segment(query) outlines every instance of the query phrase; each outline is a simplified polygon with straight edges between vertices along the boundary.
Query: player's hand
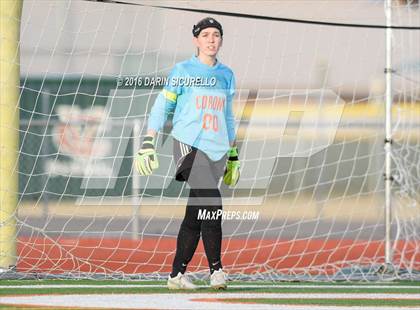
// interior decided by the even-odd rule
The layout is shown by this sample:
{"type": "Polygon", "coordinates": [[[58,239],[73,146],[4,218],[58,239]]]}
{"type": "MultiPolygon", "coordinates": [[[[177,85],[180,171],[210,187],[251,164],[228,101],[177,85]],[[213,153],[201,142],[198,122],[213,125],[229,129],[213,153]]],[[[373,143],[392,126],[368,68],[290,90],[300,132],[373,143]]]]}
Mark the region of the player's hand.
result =
{"type": "Polygon", "coordinates": [[[138,152],[135,158],[135,164],[136,168],[140,175],[145,175],[143,176],[151,175],[153,170],[157,169],[159,166],[159,164],[154,144],[154,137],[148,135],[144,138],[141,149],[138,152]]]}
{"type": "Polygon", "coordinates": [[[228,155],[228,161],[227,159],[226,167],[223,179],[224,183],[229,186],[235,186],[237,183],[239,179],[240,175],[240,164],[238,156],[238,151],[236,145],[229,150],[228,155]]]}

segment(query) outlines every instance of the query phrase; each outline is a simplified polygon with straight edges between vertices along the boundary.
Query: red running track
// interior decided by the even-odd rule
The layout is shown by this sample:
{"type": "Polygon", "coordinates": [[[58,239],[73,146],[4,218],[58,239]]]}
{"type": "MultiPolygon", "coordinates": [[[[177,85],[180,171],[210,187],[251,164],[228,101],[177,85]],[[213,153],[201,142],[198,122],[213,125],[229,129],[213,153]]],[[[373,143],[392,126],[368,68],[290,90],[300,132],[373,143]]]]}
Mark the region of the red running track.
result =
{"type": "MultiPolygon", "coordinates": [[[[122,272],[129,274],[157,272],[161,273],[170,271],[176,245],[176,238],[146,238],[142,240],[86,238],[81,239],[63,238],[52,239],[42,238],[18,238],[18,259],[17,268],[19,272],[31,272],[52,273],[75,272],[102,273],[122,272]]],[[[340,268],[354,264],[363,264],[382,263],[384,256],[384,241],[342,240],[310,239],[306,240],[242,239],[223,240],[223,263],[228,272],[252,273],[276,270],[280,273],[294,273],[333,274],[340,268]]],[[[398,241],[394,255],[394,263],[420,270],[420,240],[415,241],[398,241]]],[[[208,267],[201,240],[199,246],[189,267],[188,271],[198,271],[208,267]]]]}

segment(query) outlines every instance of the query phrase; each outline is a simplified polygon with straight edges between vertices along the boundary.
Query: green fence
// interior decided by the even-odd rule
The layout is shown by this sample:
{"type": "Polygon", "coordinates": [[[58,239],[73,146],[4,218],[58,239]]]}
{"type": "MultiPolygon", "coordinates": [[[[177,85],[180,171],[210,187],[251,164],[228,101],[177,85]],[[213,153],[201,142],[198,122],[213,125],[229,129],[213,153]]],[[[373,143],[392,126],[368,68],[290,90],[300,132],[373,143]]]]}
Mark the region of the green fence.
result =
{"type": "MultiPolygon", "coordinates": [[[[21,79],[20,108],[20,130],[19,187],[20,199],[38,199],[43,195],[51,199],[71,199],[82,196],[122,196],[131,194],[131,176],[133,147],[132,142],[132,122],[137,119],[143,119],[156,93],[154,88],[117,86],[117,79],[107,78],[94,78],[76,77],[72,78],[33,77],[21,79]],[[98,111],[104,113],[105,106],[122,106],[122,101],[131,103],[132,107],[128,115],[113,111],[114,126],[125,126],[124,137],[127,143],[123,151],[119,168],[116,175],[112,177],[115,186],[106,186],[102,188],[86,188],[83,184],[83,175],[78,173],[75,167],[83,165],[84,160],[74,160],[77,156],[84,157],[81,153],[76,151],[72,153],[72,142],[76,141],[74,148],[82,148],[84,144],[94,143],[84,136],[87,130],[92,130],[93,121],[88,119],[98,111]],[[62,107],[66,107],[67,117],[72,114],[72,119],[60,120],[60,111],[62,107]],[[67,150],[59,149],[59,140],[65,138],[69,140],[66,146],[67,150]],[[59,170],[67,166],[68,171],[63,174],[59,170]],[[55,167],[51,172],[51,166],[60,164],[62,168],[55,167]],[[136,94],[130,97],[134,90],[136,94]],[[79,141],[74,137],[79,135],[79,141]]],[[[116,159],[108,158],[111,162],[116,159]]]]}

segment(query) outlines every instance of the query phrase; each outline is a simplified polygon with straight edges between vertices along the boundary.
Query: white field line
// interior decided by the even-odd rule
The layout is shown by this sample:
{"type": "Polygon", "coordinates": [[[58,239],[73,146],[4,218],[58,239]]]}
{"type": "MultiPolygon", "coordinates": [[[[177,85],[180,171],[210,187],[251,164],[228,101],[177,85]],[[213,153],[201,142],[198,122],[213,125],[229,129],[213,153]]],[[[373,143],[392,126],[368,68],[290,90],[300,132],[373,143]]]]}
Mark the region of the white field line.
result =
{"type": "MultiPolygon", "coordinates": [[[[305,288],[317,288],[315,289],[323,288],[346,289],[356,288],[358,289],[362,288],[381,289],[418,289],[420,292],[420,286],[400,285],[298,285],[300,284],[292,285],[283,285],[279,284],[267,285],[240,285],[230,284],[229,287],[234,288],[298,288],[296,289],[305,288]]],[[[15,288],[35,289],[42,288],[113,288],[164,288],[167,286],[164,284],[104,284],[99,285],[81,284],[35,284],[33,285],[0,285],[0,289],[15,288]]],[[[208,288],[208,285],[199,285],[198,288],[208,288]]]]}
{"type": "MultiPolygon", "coordinates": [[[[289,310],[294,309],[325,309],[325,306],[303,305],[281,305],[259,304],[249,304],[243,303],[244,299],[255,298],[276,298],[285,299],[296,298],[297,294],[261,293],[192,293],[170,294],[166,293],[164,294],[92,294],[82,295],[78,294],[62,295],[7,296],[0,296],[0,304],[7,305],[24,305],[31,306],[68,307],[76,308],[87,307],[110,309],[209,309],[226,309],[237,310],[238,308],[247,310],[268,309],[285,309],[289,310]],[[224,303],[223,298],[236,298],[243,299],[236,302],[224,303]]],[[[300,299],[308,298],[315,299],[393,299],[420,300],[420,294],[411,295],[399,294],[364,294],[366,293],[334,294],[319,293],[317,294],[310,294],[298,295],[300,299]]],[[[348,307],[328,306],[328,309],[344,310],[365,309],[362,307],[348,307]]],[[[375,307],[369,307],[370,310],[377,309],[397,309],[394,307],[375,307]]]]}

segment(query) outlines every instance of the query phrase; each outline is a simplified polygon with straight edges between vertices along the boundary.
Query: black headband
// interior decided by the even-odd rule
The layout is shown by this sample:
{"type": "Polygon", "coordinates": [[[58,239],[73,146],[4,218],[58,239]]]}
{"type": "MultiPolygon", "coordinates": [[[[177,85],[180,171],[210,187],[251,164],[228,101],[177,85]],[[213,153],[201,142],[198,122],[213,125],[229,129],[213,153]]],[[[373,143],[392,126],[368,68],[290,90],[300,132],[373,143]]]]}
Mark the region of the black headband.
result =
{"type": "Polygon", "coordinates": [[[193,27],[192,32],[195,37],[199,37],[198,36],[202,30],[212,27],[218,29],[221,35],[222,36],[223,36],[223,32],[221,24],[213,18],[209,17],[208,17],[201,20],[195,25],[193,27]]]}

